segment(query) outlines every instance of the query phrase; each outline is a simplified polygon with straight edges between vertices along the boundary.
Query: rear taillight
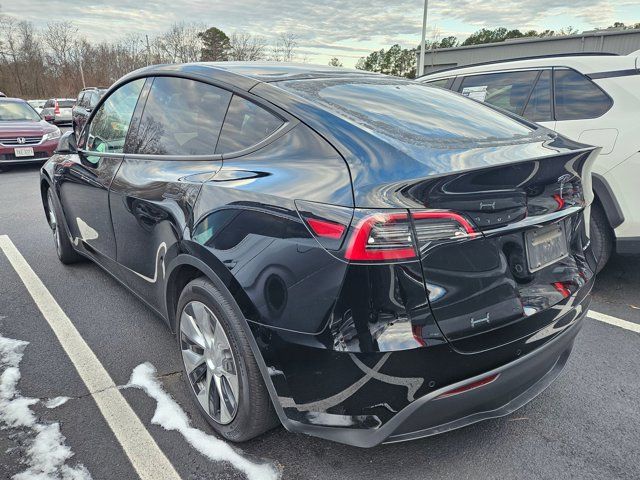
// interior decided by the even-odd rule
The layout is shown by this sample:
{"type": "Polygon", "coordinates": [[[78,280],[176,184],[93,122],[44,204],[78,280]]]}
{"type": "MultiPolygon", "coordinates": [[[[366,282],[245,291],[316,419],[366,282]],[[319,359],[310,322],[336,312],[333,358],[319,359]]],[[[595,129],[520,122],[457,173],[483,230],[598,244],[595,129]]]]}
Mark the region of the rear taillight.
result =
{"type": "Polygon", "coordinates": [[[477,235],[473,227],[465,218],[458,214],[446,211],[416,211],[409,213],[376,213],[365,217],[358,222],[350,238],[345,254],[346,259],[354,261],[371,261],[408,260],[418,258],[417,249],[436,241],[459,239],[477,235]]]}
{"type": "Polygon", "coordinates": [[[334,222],[322,219],[312,218],[305,219],[315,235],[319,237],[337,240],[342,238],[342,236],[346,228],[344,225],[334,222]]]}
{"type": "Polygon", "coordinates": [[[408,214],[404,213],[376,213],[362,218],[355,227],[348,244],[345,254],[345,259],[357,261],[378,261],[409,259],[417,257],[413,240],[413,236],[408,214]]]}
{"type": "Polygon", "coordinates": [[[60,114],[60,110],[58,102],[56,100],[55,105],[54,112],[57,116],[58,115],[60,114]]]}
{"type": "Polygon", "coordinates": [[[469,238],[479,235],[469,221],[462,215],[446,210],[424,210],[418,211],[357,209],[305,201],[296,200],[296,206],[301,217],[311,233],[321,245],[338,257],[355,262],[390,262],[416,260],[419,256],[419,250],[441,242],[469,238]]]}

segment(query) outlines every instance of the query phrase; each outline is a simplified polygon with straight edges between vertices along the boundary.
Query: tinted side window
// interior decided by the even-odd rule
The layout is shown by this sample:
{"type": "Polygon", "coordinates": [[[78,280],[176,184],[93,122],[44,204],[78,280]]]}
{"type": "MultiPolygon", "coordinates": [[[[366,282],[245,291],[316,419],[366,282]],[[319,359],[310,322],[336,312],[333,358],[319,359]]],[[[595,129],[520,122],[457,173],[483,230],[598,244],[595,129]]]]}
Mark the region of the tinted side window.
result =
{"type": "Polygon", "coordinates": [[[53,108],[55,103],[54,100],[47,100],[43,108],[53,108]]]}
{"type": "Polygon", "coordinates": [[[255,145],[261,141],[279,128],[284,122],[279,118],[254,103],[236,95],[234,95],[230,104],[224,123],[216,151],[216,153],[220,153],[231,152],[241,150],[255,145]]]}
{"type": "Polygon", "coordinates": [[[541,72],[540,76],[532,93],[525,109],[523,116],[528,119],[535,122],[552,121],[551,102],[551,96],[550,92],[551,88],[551,70],[546,70],[541,72]]]}
{"type": "Polygon", "coordinates": [[[87,142],[87,150],[99,152],[118,153],[122,152],[132,116],[140,93],[146,79],[139,79],[124,85],[111,94],[96,113],[89,127],[87,142]]]}
{"type": "Polygon", "coordinates": [[[231,98],[231,92],[197,81],[172,77],[159,77],[154,79],[137,131],[131,135],[127,148],[128,152],[144,154],[163,155],[214,155],[223,120],[231,98]]]}
{"type": "Polygon", "coordinates": [[[443,78],[445,79],[441,79],[425,82],[425,83],[430,86],[434,86],[444,88],[446,88],[450,80],[449,78],[443,78]]]}
{"type": "Polygon", "coordinates": [[[555,113],[556,115],[556,120],[568,120],[596,118],[604,114],[612,106],[612,101],[601,89],[588,79],[579,73],[573,70],[562,70],[554,70],[555,113]]]}
{"type": "Polygon", "coordinates": [[[528,98],[538,73],[537,71],[522,71],[520,72],[510,72],[470,76],[465,78],[461,84],[460,91],[463,95],[504,109],[517,114],[521,114],[528,98]]]}
{"type": "Polygon", "coordinates": [[[97,104],[99,100],[100,96],[97,92],[92,92],[90,97],[89,98],[88,105],[86,105],[90,108],[94,108],[97,104]]]}

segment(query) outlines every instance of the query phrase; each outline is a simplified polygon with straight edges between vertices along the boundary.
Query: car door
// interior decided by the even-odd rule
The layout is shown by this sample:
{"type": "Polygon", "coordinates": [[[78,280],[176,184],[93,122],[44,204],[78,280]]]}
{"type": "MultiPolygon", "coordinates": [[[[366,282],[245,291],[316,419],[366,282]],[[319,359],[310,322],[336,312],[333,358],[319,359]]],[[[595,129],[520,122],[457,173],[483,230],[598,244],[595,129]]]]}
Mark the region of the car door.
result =
{"type": "Polygon", "coordinates": [[[136,112],[134,124],[127,141],[125,158],[111,185],[109,199],[117,247],[117,260],[124,281],[144,299],[153,305],[157,304],[162,293],[167,256],[177,249],[173,246],[181,240],[185,226],[191,221],[195,201],[203,182],[213,176],[221,167],[221,155],[215,153],[218,138],[231,97],[231,92],[210,84],[180,77],[157,77],[153,80],[143,108],[136,112]]]}
{"type": "Polygon", "coordinates": [[[78,153],[69,156],[57,180],[60,198],[70,232],[75,242],[80,242],[96,256],[116,260],[116,246],[109,209],[108,190],[112,180],[122,161],[124,143],[135,108],[144,85],[144,78],[124,84],[116,90],[102,103],[85,132],[78,141],[78,153]]]}

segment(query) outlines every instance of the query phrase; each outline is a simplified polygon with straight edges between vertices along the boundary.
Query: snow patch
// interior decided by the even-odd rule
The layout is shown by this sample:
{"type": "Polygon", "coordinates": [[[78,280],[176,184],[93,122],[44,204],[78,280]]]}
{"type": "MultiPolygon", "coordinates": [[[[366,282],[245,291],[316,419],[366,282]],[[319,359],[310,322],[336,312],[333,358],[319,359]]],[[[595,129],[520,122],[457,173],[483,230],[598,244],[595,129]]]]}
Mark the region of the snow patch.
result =
{"type": "Polygon", "coordinates": [[[246,474],[249,480],[267,480],[279,478],[279,471],[273,466],[269,464],[256,464],[245,458],[233,449],[230,445],[215,437],[195,428],[191,427],[187,415],[172,397],[165,391],[156,377],[156,371],[154,366],[148,362],[137,366],[133,371],[127,387],[133,387],[141,389],[158,403],[151,423],[159,425],[168,430],[180,432],[190,445],[209,459],[215,461],[228,461],[236,468],[246,474]]]}
{"type": "Polygon", "coordinates": [[[46,407],[47,408],[51,409],[56,408],[62,405],[67,402],[70,398],[71,397],[61,396],[57,396],[59,397],[55,397],[48,400],[44,403],[46,407]]]}
{"type": "Polygon", "coordinates": [[[40,401],[34,398],[22,397],[17,388],[18,383],[21,377],[19,365],[28,342],[6,338],[0,335],[0,367],[5,367],[0,376],[0,429],[19,429],[19,434],[25,435],[28,446],[26,452],[28,469],[13,476],[13,480],[91,480],[91,475],[83,465],[71,467],[65,464],[74,454],[66,444],[58,422],[48,424],[40,423],[30,407],[40,401]]]}

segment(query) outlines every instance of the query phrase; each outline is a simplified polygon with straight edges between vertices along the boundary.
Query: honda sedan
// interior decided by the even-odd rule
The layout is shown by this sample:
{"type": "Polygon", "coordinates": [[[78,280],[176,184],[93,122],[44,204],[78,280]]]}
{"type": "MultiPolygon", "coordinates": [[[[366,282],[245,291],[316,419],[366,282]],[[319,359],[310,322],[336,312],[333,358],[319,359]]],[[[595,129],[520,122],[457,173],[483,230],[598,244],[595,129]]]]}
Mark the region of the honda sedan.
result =
{"type": "Polygon", "coordinates": [[[589,304],[594,264],[585,222],[592,197],[589,170],[598,150],[460,96],[405,80],[354,70],[314,66],[228,62],[147,67],[122,78],[100,99],[79,139],[72,131],[62,136],[57,153],[42,169],[41,193],[57,253],[63,264],[89,258],[118,279],[161,317],[175,334],[186,380],[196,405],[219,435],[235,442],[250,439],[281,423],[286,429],[363,447],[433,435],[514,411],[543,391],[563,369],[589,304]]]}

